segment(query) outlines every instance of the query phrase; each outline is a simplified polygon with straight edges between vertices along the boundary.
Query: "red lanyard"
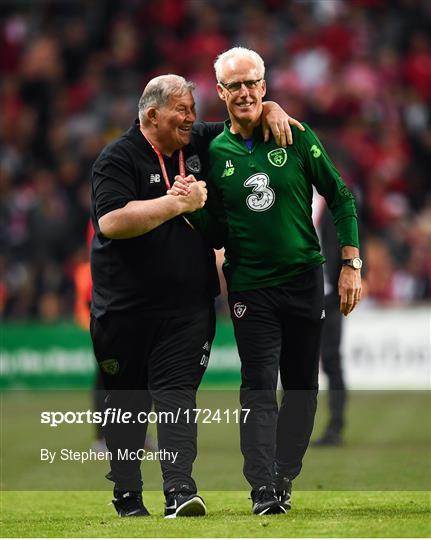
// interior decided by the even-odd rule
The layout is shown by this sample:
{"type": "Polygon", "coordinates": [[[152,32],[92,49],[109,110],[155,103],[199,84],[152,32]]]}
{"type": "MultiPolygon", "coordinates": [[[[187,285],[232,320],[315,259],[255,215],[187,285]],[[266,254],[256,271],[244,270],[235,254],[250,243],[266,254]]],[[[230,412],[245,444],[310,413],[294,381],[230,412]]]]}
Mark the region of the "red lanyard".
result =
{"type": "MultiPolygon", "coordinates": [[[[163,156],[159,150],[148,138],[145,134],[143,134],[147,141],[150,145],[156,154],[158,158],[160,166],[164,179],[167,189],[171,189],[171,186],[165,165],[163,156]]],[[[185,177],[185,169],[184,154],[182,148],[179,151],[179,172],[180,176],[185,177]]]]}
{"type": "MultiPolygon", "coordinates": [[[[165,165],[163,156],[159,150],[148,138],[141,130],[141,132],[144,136],[158,157],[159,163],[164,179],[167,189],[171,189],[171,186],[165,165]]],[[[181,177],[185,178],[186,174],[185,173],[185,167],[184,154],[182,148],[179,151],[179,173],[181,177]]],[[[193,229],[195,228],[186,217],[182,215],[183,218],[188,225],[193,229]]]]}

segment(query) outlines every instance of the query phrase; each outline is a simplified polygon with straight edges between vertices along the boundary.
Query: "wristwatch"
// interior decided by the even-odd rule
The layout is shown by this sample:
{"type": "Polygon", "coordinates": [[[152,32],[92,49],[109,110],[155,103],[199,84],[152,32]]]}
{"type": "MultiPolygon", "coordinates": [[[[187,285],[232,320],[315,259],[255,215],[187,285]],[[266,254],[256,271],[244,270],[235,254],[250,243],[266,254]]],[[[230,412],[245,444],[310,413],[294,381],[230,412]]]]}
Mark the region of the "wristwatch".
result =
{"type": "Polygon", "coordinates": [[[362,268],[362,261],[360,258],[356,257],[357,258],[347,259],[343,259],[342,261],[342,265],[349,266],[356,270],[362,268]]]}

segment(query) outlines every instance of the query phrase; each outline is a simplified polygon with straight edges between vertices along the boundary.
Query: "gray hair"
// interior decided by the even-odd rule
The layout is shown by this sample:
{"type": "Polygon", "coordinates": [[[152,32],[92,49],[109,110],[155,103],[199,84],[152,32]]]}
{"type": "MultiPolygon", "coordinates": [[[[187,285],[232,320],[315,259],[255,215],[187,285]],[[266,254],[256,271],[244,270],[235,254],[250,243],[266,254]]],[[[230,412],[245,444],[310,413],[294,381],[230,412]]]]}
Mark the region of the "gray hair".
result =
{"type": "Polygon", "coordinates": [[[144,112],[150,107],[161,107],[167,104],[173,95],[180,96],[193,91],[195,88],[195,84],[178,75],[172,74],[162,75],[154,78],[147,84],[139,101],[138,106],[139,119],[142,123],[144,112]]]}
{"type": "Polygon", "coordinates": [[[237,46],[239,47],[234,47],[224,52],[217,57],[214,66],[217,82],[221,82],[222,76],[222,70],[224,63],[232,58],[246,58],[253,61],[256,65],[259,75],[259,77],[264,78],[265,74],[265,67],[264,62],[261,56],[256,52],[250,49],[243,47],[237,46]]]}

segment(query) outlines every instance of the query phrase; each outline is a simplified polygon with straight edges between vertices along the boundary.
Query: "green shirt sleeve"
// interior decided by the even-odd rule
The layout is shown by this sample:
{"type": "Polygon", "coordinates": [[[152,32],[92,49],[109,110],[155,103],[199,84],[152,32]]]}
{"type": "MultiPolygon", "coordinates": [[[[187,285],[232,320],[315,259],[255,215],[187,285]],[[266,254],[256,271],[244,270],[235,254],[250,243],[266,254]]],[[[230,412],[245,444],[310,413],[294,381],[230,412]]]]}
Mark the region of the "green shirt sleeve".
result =
{"type": "Polygon", "coordinates": [[[349,245],[359,248],[359,243],[356,207],[354,197],[343,181],[339,173],[334,164],[326,152],[322,144],[316,135],[307,124],[303,124],[306,130],[304,133],[296,130],[295,135],[300,141],[299,150],[304,163],[304,167],[307,173],[310,177],[317,190],[326,200],[333,217],[334,223],[336,227],[338,239],[340,247],[349,245]]]}

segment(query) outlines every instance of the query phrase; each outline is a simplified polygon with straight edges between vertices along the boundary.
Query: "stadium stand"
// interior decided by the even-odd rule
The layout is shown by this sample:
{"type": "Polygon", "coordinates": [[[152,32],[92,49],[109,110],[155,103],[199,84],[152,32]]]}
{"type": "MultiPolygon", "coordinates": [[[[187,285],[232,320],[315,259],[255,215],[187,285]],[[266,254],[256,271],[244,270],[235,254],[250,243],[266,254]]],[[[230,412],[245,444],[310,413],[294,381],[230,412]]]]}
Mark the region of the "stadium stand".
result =
{"type": "Polygon", "coordinates": [[[2,187],[1,207],[2,279],[0,286],[0,310],[7,320],[39,318],[42,322],[73,318],[75,272],[85,260],[91,166],[103,145],[131,124],[143,85],[154,75],[170,72],[182,74],[197,83],[196,97],[200,116],[207,120],[224,119],[223,104],[217,99],[212,63],[217,53],[238,43],[256,50],[267,60],[268,98],[278,101],[292,115],[314,126],[349,184],[360,194],[364,211],[363,221],[367,239],[367,277],[370,302],[403,305],[431,298],[431,203],[429,177],[431,166],[431,6],[422,0],[354,0],[315,0],[311,2],[268,0],[258,2],[169,0],[90,2],[79,0],[71,2],[3,2],[0,23],[0,115],[2,187]]]}

